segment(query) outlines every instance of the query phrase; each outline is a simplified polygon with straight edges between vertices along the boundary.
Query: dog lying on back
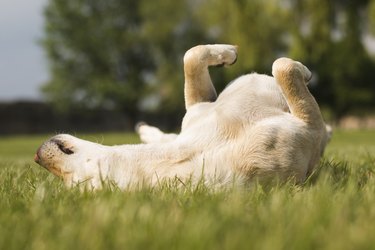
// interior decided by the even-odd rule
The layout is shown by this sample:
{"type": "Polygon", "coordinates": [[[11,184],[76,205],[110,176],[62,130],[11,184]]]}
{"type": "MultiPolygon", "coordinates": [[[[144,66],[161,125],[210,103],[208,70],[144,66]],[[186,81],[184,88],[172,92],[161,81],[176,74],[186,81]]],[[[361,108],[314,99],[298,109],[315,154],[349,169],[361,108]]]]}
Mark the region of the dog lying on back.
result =
{"type": "Polygon", "coordinates": [[[68,187],[79,184],[92,188],[101,188],[103,183],[110,182],[124,189],[148,185],[154,186],[162,181],[178,178],[181,182],[188,181],[195,183],[200,180],[217,185],[225,185],[236,180],[244,184],[259,181],[284,181],[289,180],[299,183],[303,182],[311,173],[319,161],[328,140],[328,134],[317,103],[306,86],[311,77],[311,72],[302,64],[287,58],[277,59],[272,66],[273,77],[254,73],[236,78],[218,97],[210,78],[208,67],[215,65],[231,65],[237,60],[237,47],[230,45],[200,45],[188,50],[184,56],[185,94],[186,115],[183,120],[180,134],[166,134],[154,127],[142,123],[137,130],[144,144],[133,145],[107,146],[87,141],[65,134],[55,136],[43,143],[37,151],[34,161],[61,178],[68,187]]]}

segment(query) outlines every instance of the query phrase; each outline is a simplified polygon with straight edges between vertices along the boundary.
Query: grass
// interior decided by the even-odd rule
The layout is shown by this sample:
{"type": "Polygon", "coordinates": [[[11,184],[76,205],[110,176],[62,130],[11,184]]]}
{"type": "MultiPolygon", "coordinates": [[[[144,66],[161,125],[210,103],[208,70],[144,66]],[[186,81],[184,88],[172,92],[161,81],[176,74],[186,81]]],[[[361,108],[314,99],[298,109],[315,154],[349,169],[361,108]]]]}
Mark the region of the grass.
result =
{"type": "MultiPolygon", "coordinates": [[[[41,142],[50,135],[34,136],[0,137],[0,249],[198,249],[375,249],[375,131],[336,131],[317,172],[302,186],[285,185],[266,190],[256,186],[249,190],[232,189],[213,192],[203,185],[194,188],[190,187],[179,189],[166,185],[151,189],[129,192],[108,188],[94,193],[65,188],[59,180],[32,162],[33,154],[41,142]]],[[[138,141],[133,135],[125,134],[79,135],[90,140],[111,144],[117,144],[138,141]]]]}

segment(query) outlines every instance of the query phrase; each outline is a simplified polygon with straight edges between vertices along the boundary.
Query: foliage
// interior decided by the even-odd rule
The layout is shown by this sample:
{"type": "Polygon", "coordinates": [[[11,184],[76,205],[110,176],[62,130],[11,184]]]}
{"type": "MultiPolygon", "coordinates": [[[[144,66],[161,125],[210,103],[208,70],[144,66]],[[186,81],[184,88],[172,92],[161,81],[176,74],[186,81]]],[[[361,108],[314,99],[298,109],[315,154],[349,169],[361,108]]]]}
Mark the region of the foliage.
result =
{"type": "Polygon", "coordinates": [[[229,1],[201,0],[187,0],[123,1],[113,0],[103,1],[79,0],[75,1],[51,0],[45,10],[46,25],[43,43],[50,60],[51,70],[51,78],[43,90],[47,98],[62,110],[103,107],[126,113],[134,123],[139,113],[146,111],[179,114],[183,112],[183,75],[182,58],[185,51],[196,44],[211,43],[230,43],[239,45],[239,58],[236,65],[226,70],[212,70],[215,84],[220,92],[230,80],[241,74],[253,71],[270,74],[270,70],[273,60],[280,56],[289,56],[302,61],[313,70],[315,76],[311,89],[321,105],[332,110],[337,119],[348,113],[373,107],[375,98],[375,86],[372,81],[372,74],[375,69],[374,62],[363,43],[363,37],[368,36],[374,19],[374,1],[365,0],[361,1],[287,0],[254,1],[238,0],[229,1]]]}
{"type": "MultiPolygon", "coordinates": [[[[375,231],[375,174],[375,135],[374,131],[336,131],[318,171],[303,186],[283,185],[266,191],[259,186],[244,190],[233,188],[214,191],[203,185],[193,188],[188,186],[178,189],[171,185],[162,185],[156,188],[129,192],[110,187],[98,192],[81,192],[75,189],[69,190],[63,187],[62,182],[31,161],[33,152],[47,136],[35,136],[3,137],[0,141],[0,200],[0,249],[7,249],[153,249],[344,249],[372,249],[375,243],[374,235],[375,231]]],[[[135,135],[105,134],[103,135],[83,135],[84,138],[109,144],[135,142],[135,135]]]]}
{"type": "Polygon", "coordinates": [[[46,21],[46,37],[43,41],[51,62],[52,78],[49,84],[45,86],[44,91],[62,110],[66,104],[73,108],[82,105],[89,107],[106,106],[111,107],[115,106],[132,117],[136,114],[137,100],[143,97],[148,72],[152,72],[154,66],[150,56],[150,49],[149,44],[144,38],[141,31],[143,22],[139,9],[140,5],[139,1],[121,1],[111,0],[102,2],[85,0],[71,1],[58,0],[50,2],[45,11],[46,21]]]}

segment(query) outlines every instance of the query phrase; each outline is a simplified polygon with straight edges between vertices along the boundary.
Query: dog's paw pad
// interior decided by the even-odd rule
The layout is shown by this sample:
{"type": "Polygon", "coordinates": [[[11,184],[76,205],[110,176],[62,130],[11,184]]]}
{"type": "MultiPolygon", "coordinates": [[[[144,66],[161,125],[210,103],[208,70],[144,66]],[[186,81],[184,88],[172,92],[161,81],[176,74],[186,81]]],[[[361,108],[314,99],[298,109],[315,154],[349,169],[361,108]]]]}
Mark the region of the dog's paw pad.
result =
{"type": "Polygon", "coordinates": [[[234,45],[220,44],[215,44],[211,45],[206,45],[208,50],[209,50],[209,65],[231,65],[235,63],[237,59],[237,49],[238,47],[234,45]]]}

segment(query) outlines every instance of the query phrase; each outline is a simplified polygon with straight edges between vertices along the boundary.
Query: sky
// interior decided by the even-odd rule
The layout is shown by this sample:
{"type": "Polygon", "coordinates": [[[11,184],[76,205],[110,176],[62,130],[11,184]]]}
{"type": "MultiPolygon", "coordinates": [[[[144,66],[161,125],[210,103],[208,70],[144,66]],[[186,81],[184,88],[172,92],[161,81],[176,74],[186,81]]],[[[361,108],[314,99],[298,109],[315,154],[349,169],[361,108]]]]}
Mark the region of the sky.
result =
{"type": "Polygon", "coordinates": [[[48,79],[48,70],[45,56],[42,48],[38,43],[42,36],[43,32],[43,8],[46,4],[48,0],[1,0],[0,3],[0,102],[9,101],[14,101],[22,99],[33,100],[41,99],[40,88],[48,79]]]}

